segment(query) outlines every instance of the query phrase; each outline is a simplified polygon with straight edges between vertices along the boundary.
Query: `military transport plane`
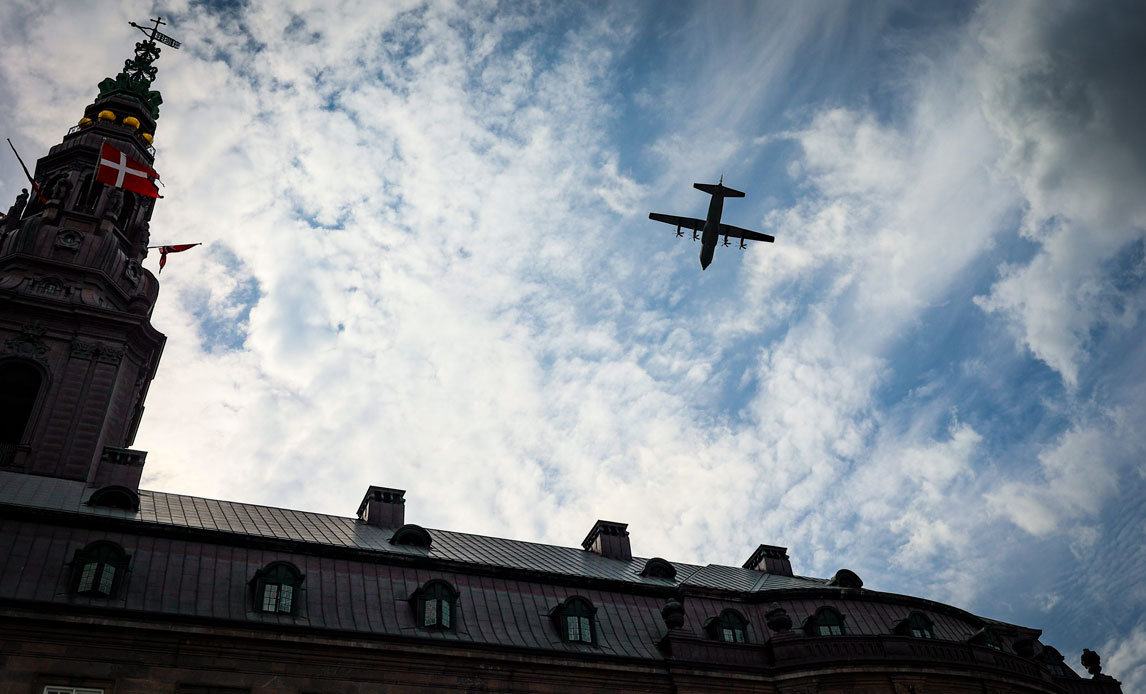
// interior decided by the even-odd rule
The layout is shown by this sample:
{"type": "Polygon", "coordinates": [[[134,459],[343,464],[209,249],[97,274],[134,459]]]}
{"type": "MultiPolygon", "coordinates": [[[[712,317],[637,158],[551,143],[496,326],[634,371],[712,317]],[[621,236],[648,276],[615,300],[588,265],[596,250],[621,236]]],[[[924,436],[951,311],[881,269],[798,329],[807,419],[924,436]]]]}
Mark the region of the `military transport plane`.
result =
{"type": "Polygon", "coordinates": [[[745,240],[768,242],[774,242],[773,236],[721,223],[721,219],[724,197],[744,197],[745,193],[722,186],[723,176],[717,184],[694,183],[694,188],[712,195],[706,220],[656,213],[649,213],[649,219],[677,226],[676,234],[679,238],[684,236],[682,228],[691,229],[694,242],[699,239],[702,243],[700,258],[702,270],[706,269],[711,263],[719,237],[723,235],[723,246],[729,246],[729,237],[740,238],[739,249],[746,248],[745,240]]]}

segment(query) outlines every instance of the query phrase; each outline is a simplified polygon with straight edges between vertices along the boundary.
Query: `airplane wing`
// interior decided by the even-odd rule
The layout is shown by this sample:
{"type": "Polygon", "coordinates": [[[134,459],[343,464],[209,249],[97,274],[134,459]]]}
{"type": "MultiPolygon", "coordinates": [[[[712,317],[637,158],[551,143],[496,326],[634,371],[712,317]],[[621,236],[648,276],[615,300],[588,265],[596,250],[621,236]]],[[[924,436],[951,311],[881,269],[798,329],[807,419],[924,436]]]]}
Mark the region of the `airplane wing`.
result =
{"type": "Polygon", "coordinates": [[[726,236],[740,238],[747,240],[766,242],[774,242],[774,237],[770,235],[733,226],[721,223],[719,232],[721,236],[726,236]]]}
{"type": "Polygon", "coordinates": [[[663,222],[672,225],[697,231],[703,230],[705,224],[705,220],[657,213],[650,213],[649,218],[655,221],[663,222]]]}

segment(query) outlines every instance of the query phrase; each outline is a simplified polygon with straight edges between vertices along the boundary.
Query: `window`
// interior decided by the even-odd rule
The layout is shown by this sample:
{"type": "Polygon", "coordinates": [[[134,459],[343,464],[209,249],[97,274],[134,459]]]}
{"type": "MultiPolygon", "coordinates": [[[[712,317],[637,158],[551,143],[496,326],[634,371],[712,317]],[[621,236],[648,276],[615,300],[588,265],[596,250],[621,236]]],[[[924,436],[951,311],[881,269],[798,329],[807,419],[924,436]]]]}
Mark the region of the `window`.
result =
{"type": "Polygon", "coordinates": [[[428,582],[415,593],[416,613],[419,625],[426,628],[450,630],[454,628],[456,616],[457,591],[447,582],[439,580],[433,580],[428,582]]]}
{"type": "Polygon", "coordinates": [[[658,557],[654,557],[647,560],[642,570],[640,575],[648,577],[671,579],[675,578],[676,572],[675,567],[667,561],[658,557]]]}
{"type": "Polygon", "coordinates": [[[65,687],[48,685],[44,689],[42,694],[103,694],[104,690],[95,688],[87,688],[65,687]]]}
{"type": "Polygon", "coordinates": [[[999,651],[1003,650],[1001,641],[996,633],[991,629],[987,627],[981,628],[967,640],[968,642],[989,648],[999,651]]]}
{"type": "Polygon", "coordinates": [[[390,543],[396,545],[403,545],[429,548],[432,543],[432,538],[428,531],[418,525],[412,524],[406,524],[397,529],[391,538],[390,543]]]}
{"type": "Polygon", "coordinates": [[[258,611],[271,613],[296,614],[299,588],[304,578],[295,566],[287,562],[275,562],[257,572],[252,582],[254,606],[258,611]]]}
{"type": "Polygon", "coordinates": [[[925,638],[930,639],[934,638],[933,623],[926,615],[920,612],[912,612],[907,619],[900,621],[894,630],[900,634],[917,638],[925,638]]]}
{"type": "Polygon", "coordinates": [[[807,619],[805,623],[805,630],[809,635],[818,636],[838,636],[844,634],[844,618],[838,611],[831,607],[820,607],[815,614],[807,619]]]}
{"type": "Polygon", "coordinates": [[[711,637],[726,643],[746,643],[747,620],[736,610],[726,609],[717,617],[709,621],[706,625],[706,629],[711,637]]]}
{"type": "Polygon", "coordinates": [[[570,597],[555,609],[552,614],[561,632],[562,639],[566,642],[596,644],[596,639],[594,617],[596,610],[586,599],[578,597],[570,597]]]}
{"type": "Polygon", "coordinates": [[[72,590],[77,594],[98,597],[110,597],[114,595],[128,566],[129,558],[119,546],[111,542],[101,541],[89,545],[76,553],[72,567],[72,590]]]}
{"type": "Polygon", "coordinates": [[[139,511],[139,497],[134,491],[126,487],[118,485],[109,485],[94,492],[88,500],[87,505],[135,511],[139,511]]]}
{"type": "Polygon", "coordinates": [[[935,639],[935,633],[932,629],[932,622],[924,613],[913,612],[908,619],[908,633],[912,636],[918,639],[935,639]]]}
{"type": "Polygon", "coordinates": [[[18,445],[22,443],[27,425],[41,387],[42,379],[40,371],[30,363],[17,360],[11,360],[0,363],[0,444],[18,445]]]}
{"type": "Polygon", "coordinates": [[[1051,675],[1055,677],[1068,677],[1067,669],[1064,663],[1064,659],[1060,652],[1049,646],[1044,646],[1042,651],[1035,657],[1051,675]]]}

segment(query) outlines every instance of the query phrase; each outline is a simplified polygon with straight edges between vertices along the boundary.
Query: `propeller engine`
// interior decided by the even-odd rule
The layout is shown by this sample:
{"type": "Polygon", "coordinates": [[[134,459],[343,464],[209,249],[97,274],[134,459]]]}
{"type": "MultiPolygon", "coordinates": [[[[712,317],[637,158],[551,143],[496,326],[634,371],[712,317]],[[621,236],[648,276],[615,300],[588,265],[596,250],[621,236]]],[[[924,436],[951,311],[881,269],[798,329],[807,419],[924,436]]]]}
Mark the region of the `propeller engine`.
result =
{"type": "Polygon", "coordinates": [[[681,226],[678,225],[676,229],[676,236],[679,237],[683,237],[683,233],[681,229],[681,226]]]}
{"type": "Polygon", "coordinates": [[[730,244],[728,236],[726,235],[723,240],[723,246],[726,247],[730,246],[730,244]]]}
{"type": "Polygon", "coordinates": [[[741,237],[739,244],[739,249],[742,250],[746,249],[746,245],[745,240],[741,237]]]}

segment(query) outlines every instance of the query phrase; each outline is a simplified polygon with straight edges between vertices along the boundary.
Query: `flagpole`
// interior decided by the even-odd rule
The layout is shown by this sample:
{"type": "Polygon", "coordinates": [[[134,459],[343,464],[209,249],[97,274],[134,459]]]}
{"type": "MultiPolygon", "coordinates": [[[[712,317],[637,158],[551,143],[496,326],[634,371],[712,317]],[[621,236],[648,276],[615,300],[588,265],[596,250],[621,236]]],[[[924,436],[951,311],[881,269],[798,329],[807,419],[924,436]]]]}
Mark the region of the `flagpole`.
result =
{"type": "Polygon", "coordinates": [[[46,204],[47,200],[44,196],[38,183],[34,180],[27,167],[18,153],[10,139],[11,138],[6,138],[9,145],[21,166],[24,172],[26,177],[30,183],[33,191],[39,199],[42,204],[46,204]]]}
{"type": "MultiPolygon", "coordinates": [[[[101,145],[100,149],[97,153],[95,164],[92,171],[91,177],[89,180],[88,188],[84,196],[83,200],[85,204],[90,197],[95,182],[99,172],[100,161],[102,157],[102,152],[103,146],[106,142],[106,137],[101,138],[101,145]]],[[[95,207],[93,204],[92,211],[94,212],[95,207]]]]}

